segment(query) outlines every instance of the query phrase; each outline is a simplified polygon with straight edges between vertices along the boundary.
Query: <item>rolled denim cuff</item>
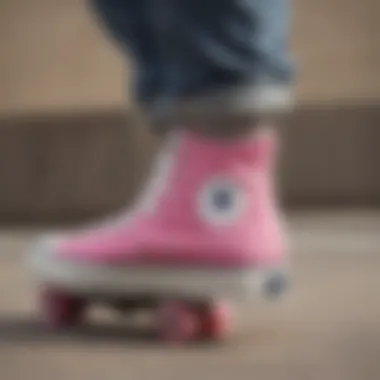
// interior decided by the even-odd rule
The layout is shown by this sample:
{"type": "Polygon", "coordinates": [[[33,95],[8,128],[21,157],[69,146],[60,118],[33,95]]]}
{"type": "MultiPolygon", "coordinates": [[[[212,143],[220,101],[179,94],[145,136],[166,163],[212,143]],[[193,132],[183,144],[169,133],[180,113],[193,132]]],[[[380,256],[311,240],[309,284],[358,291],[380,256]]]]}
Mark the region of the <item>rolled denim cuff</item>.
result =
{"type": "Polygon", "coordinates": [[[173,98],[165,97],[158,99],[154,102],[146,105],[145,110],[149,118],[154,122],[174,122],[179,123],[191,119],[199,119],[197,120],[227,117],[256,117],[266,115],[287,114],[291,112],[294,107],[294,89],[292,85],[288,83],[264,83],[262,84],[255,84],[221,88],[195,96],[180,98],[173,98]]]}

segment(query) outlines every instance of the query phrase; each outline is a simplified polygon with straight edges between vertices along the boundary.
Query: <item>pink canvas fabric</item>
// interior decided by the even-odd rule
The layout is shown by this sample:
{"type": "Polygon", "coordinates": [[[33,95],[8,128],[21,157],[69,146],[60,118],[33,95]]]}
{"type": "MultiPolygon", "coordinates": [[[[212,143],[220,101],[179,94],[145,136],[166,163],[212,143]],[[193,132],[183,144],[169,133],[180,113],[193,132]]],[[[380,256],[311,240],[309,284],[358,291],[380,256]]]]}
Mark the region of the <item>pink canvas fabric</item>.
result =
{"type": "Polygon", "coordinates": [[[274,190],[273,175],[276,152],[276,140],[274,135],[267,132],[233,141],[221,141],[209,140],[189,132],[182,132],[164,149],[157,163],[155,172],[145,194],[135,208],[113,225],[89,229],[64,237],[56,247],[56,253],[62,259],[80,263],[112,265],[145,266],[193,266],[215,268],[237,268],[278,265],[284,259],[286,244],[276,197],[274,190]]]}

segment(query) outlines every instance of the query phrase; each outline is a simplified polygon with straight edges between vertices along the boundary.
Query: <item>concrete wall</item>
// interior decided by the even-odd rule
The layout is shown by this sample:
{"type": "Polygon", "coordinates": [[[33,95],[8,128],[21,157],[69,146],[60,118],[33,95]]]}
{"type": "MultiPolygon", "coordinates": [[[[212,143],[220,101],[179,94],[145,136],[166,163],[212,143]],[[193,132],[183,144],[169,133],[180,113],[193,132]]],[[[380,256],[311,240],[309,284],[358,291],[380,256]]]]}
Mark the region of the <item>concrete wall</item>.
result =
{"type": "MultiPolygon", "coordinates": [[[[141,181],[156,144],[144,130],[123,127],[131,121],[122,110],[129,111],[130,97],[125,89],[132,78],[126,64],[95,24],[81,0],[2,0],[0,4],[0,184],[0,220],[52,220],[65,216],[103,212],[119,206],[130,199],[141,181]]],[[[380,201],[380,177],[375,163],[380,161],[380,46],[378,42],[380,5],[379,0],[295,0],[294,49],[300,65],[298,108],[284,137],[285,145],[283,188],[286,201],[291,204],[373,204],[380,201]]]]}

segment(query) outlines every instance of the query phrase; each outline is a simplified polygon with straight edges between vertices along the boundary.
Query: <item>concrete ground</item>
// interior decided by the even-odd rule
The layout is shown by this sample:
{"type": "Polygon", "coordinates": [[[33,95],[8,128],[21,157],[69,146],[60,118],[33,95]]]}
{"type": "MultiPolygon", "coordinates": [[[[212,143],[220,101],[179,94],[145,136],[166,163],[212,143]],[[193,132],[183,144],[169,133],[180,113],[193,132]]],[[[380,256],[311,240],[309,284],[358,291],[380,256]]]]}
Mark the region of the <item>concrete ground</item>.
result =
{"type": "Polygon", "coordinates": [[[139,380],[151,379],[176,380],[272,379],[281,380],[378,380],[380,376],[380,214],[368,213],[344,213],[334,214],[315,213],[295,215],[291,219],[291,230],[294,237],[294,264],[295,278],[294,289],[287,300],[275,305],[259,304],[255,307],[244,305],[238,307],[240,318],[236,333],[223,344],[175,349],[164,347],[150,340],[143,329],[131,329],[127,322],[123,322],[103,310],[95,310],[92,324],[76,332],[55,334],[49,333],[38,323],[35,287],[24,266],[24,253],[37,233],[4,231],[0,235],[0,376],[2,380],[44,379],[139,380]]]}

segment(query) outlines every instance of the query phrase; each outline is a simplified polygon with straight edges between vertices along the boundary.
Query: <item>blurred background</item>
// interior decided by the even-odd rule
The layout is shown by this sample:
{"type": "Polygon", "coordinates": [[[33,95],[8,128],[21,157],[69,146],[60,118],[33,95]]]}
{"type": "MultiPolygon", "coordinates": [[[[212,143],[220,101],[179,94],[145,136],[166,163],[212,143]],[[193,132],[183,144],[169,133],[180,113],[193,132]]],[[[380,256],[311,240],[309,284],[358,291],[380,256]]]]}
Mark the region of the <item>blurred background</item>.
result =
{"type": "Polygon", "coordinates": [[[114,379],[164,379],[251,380],[253,374],[259,380],[380,380],[380,296],[380,228],[380,38],[380,0],[294,0],[293,48],[299,63],[298,101],[296,109],[283,133],[281,182],[283,201],[288,211],[293,248],[293,287],[288,301],[265,308],[241,304],[237,334],[216,349],[181,350],[169,351],[145,341],[145,335],[111,313],[92,314],[92,321],[76,332],[51,333],[42,324],[37,290],[23,262],[37,235],[49,229],[86,221],[115,211],[133,200],[158,144],[140,122],[133,122],[133,105],[127,89],[132,75],[127,64],[93,21],[82,0],[0,0],[0,379],[29,380],[32,373],[42,379],[103,380],[112,374],[114,379]]]}
{"type": "MultiPolygon", "coordinates": [[[[142,128],[131,123],[131,98],[128,94],[129,73],[127,64],[97,26],[81,0],[1,0],[0,8],[0,223],[48,223],[87,218],[109,212],[130,201],[143,177],[157,142],[142,128]]],[[[373,207],[380,202],[380,177],[377,165],[380,161],[380,25],[378,21],[380,6],[379,0],[294,0],[294,30],[293,47],[300,67],[297,109],[284,132],[282,182],[284,201],[288,207],[373,207]]]]}

